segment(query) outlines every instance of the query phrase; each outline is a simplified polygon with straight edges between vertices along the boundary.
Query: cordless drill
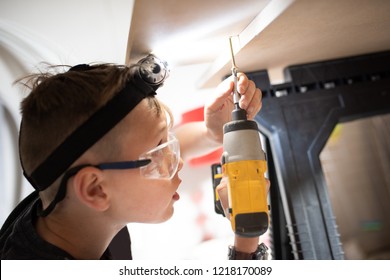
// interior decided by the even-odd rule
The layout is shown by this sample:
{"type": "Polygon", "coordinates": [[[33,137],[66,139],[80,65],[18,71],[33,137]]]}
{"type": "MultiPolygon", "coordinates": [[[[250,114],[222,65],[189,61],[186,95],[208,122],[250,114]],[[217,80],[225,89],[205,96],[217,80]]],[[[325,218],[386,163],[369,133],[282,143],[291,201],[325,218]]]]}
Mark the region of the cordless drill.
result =
{"type": "Polygon", "coordinates": [[[228,189],[229,211],[232,229],[238,235],[245,237],[253,237],[262,235],[267,231],[269,223],[268,205],[267,198],[267,186],[264,174],[267,170],[266,157],[262,149],[258,127],[256,121],[248,120],[246,111],[239,106],[239,94],[237,90],[237,68],[235,65],[233,51],[232,52],[232,59],[233,65],[232,72],[234,80],[234,90],[233,94],[234,108],[232,112],[232,120],[224,125],[223,130],[223,152],[221,160],[221,165],[212,165],[214,193],[215,209],[217,213],[223,214],[218,195],[215,190],[220,181],[221,177],[227,177],[228,181],[228,189]],[[222,171],[220,167],[222,164],[222,171]]]}

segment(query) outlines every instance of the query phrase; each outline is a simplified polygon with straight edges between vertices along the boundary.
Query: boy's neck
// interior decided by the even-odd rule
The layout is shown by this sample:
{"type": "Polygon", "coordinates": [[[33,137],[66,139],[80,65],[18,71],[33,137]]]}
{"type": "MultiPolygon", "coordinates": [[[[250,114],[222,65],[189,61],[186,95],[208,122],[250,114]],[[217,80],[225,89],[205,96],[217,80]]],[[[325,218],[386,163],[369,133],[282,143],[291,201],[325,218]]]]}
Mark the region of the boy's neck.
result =
{"type": "Polygon", "coordinates": [[[88,225],[81,223],[76,223],[71,219],[67,219],[65,216],[60,218],[55,216],[55,213],[51,213],[48,217],[38,217],[35,227],[37,233],[41,238],[65,251],[76,259],[94,260],[100,259],[111,241],[116,234],[115,230],[109,230],[109,226],[107,224],[101,223],[97,225],[93,222],[93,218],[89,220],[88,225]]]}

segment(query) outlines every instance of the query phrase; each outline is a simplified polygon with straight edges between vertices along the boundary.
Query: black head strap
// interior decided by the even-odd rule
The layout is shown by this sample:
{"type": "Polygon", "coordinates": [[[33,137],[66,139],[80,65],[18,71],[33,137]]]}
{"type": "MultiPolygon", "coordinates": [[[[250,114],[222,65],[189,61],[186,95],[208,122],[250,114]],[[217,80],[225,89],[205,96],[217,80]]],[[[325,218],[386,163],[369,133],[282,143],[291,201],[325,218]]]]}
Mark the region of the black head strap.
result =
{"type": "MultiPolygon", "coordinates": [[[[46,160],[42,163],[29,175],[24,172],[24,175],[36,190],[43,191],[48,187],[71,166],[72,163],[101,138],[118,123],[143,99],[148,96],[152,96],[156,94],[153,88],[144,82],[142,78],[136,72],[124,88],[80,126],[70,135],[50,154],[46,160]]],[[[84,64],[77,69],[71,70],[86,70],[84,64]]]]}
{"type": "Polygon", "coordinates": [[[60,183],[59,189],[58,190],[53,200],[44,210],[41,199],[38,201],[37,210],[37,215],[40,216],[44,217],[51,213],[54,209],[57,203],[64,199],[66,194],[67,187],[66,186],[68,179],[76,174],[83,168],[84,168],[90,165],[82,165],[75,167],[68,170],[64,175],[60,183]]]}

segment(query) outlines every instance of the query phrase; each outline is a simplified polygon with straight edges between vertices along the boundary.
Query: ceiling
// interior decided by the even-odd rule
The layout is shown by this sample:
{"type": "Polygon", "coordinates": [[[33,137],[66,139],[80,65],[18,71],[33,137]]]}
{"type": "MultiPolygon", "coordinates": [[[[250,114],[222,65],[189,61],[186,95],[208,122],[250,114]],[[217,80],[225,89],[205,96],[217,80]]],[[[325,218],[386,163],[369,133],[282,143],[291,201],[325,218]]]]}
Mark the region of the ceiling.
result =
{"type": "Polygon", "coordinates": [[[228,0],[189,0],[185,1],[165,0],[135,0],[126,56],[127,62],[133,62],[148,53],[154,52],[173,66],[201,63],[209,64],[199,83],[200,87],[211,87],[219,83],[222,78],[230,72],[231,60],[228,37],[235,35],[234,51],[236,55],[236,63],[240,70],[247,72],[268,68],[271,79],[281,79],[283,67],[290,65],[337,58],[386,50],[390,50],[390,1],[386,0],[269,0],[242,0],[238,1],[228,0]]]}
{"type": "Polygon", "coordinates": [[[239,34],[271,0],[188,0],[184,1],[170,0],[135,0],[130,30],[128,46],[128,59],[133,62],[151,51],[168,60],[171,65],[185,65],[212,61],[218,54],[221,47],[228,46],[227,36],[239,34]]]}

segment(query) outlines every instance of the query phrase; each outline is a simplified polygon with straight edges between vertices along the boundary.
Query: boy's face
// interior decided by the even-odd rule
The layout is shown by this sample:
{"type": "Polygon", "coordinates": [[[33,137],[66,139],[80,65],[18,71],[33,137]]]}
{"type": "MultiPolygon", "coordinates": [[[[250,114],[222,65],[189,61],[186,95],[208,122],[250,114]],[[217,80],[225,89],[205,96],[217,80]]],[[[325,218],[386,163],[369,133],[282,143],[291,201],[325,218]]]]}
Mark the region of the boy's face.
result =
{"type": "MultiPolygon", "coordinates": [[[[172,179],[152,179],[144,177],[141,173],[139,169],[129,169],[125,170],[110,170],[108,175],[113,188],[118,188],[113,192],[113,207],[119,222],[128,223],[132,222],[153,223],[164,222],[172,216],[173,212],[173,205],[179,198],[177,190],[181,182],[177,171],[172,179]]],[[[123,153],[120,160],[137,160],[141,154],[151,150],[168,141],[168,128],[165,114],[161,113],[159,117],[154,109],[149,108],[148,101],[144,99],[124,120],[131,128],[125,132],[121,140],[123,153]]],[[[178,172],[182,167],[183,163],[180,158],[178,172]]]]}

